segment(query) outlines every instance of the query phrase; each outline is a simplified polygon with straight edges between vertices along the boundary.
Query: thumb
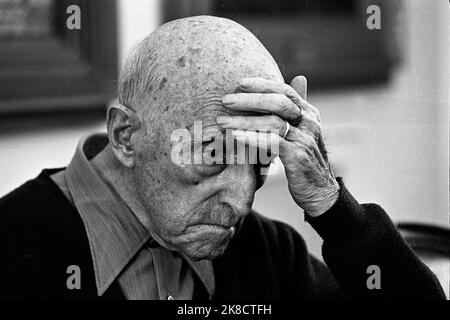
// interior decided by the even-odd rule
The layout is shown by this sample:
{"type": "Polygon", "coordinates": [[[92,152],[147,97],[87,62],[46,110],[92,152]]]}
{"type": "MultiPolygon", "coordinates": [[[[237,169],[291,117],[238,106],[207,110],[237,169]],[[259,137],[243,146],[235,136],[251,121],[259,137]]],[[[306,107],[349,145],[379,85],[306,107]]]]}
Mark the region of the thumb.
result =
{"type": "Polygon", "coordinates": [[[307,79],[303,76],[297,76],[291,81],[290,86],[294,88],[294,89],[302,98],[306,100],[307,96],[307,79]]]}

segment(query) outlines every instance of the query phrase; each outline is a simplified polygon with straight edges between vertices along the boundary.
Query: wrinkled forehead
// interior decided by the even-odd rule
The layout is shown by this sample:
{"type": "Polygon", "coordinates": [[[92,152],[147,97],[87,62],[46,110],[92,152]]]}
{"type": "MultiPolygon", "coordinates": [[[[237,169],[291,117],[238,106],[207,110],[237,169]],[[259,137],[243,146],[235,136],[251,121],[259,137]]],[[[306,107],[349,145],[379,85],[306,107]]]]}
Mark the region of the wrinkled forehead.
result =
{"type": "Polygon", "coordinates": [[[245,77],[260,77],[279,81],[283,81],[281,74],[273,58],[260,42],[245,28],[229,20],[215,18],[211,20],[203,17],[186,20],[164,28],[159,33],[161,48],[157,51],[165,53],[163,57],[157,57],[163,61],[157,85],[160,92],[161,101],[166,109],[171,111],[186,121],[197,119],[210,120],[217,115],[230,113],[222,106],[221,99],[224,94],[238,91],[238,80],[245,77]]]}

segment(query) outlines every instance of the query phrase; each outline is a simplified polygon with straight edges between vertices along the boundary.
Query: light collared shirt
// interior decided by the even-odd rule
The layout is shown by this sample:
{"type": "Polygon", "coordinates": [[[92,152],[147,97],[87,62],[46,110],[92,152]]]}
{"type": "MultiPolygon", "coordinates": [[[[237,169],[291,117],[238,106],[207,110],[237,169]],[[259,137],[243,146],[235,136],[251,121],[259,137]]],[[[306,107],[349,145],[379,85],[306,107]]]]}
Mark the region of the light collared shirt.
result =
{"type": "Polygon", "coordinates": [[[210,298],[214,295],[215,286],[213,269],[211,261],[205,260],[194,262],[184,255],[164,248],[157,243],[114,189],[107,184],[89,161],[103,149],[109,141],[105,134],[95,134],[81,139],[74,155],[68,167],[64,170],[52,175],[52,178],[77,209],[83,221],[89,242],[95,274],[97,291],[99,296],[103,295],[113,282],[117,281],[127,299],[192,299],[195,285],[203,285],[210,298]]]}

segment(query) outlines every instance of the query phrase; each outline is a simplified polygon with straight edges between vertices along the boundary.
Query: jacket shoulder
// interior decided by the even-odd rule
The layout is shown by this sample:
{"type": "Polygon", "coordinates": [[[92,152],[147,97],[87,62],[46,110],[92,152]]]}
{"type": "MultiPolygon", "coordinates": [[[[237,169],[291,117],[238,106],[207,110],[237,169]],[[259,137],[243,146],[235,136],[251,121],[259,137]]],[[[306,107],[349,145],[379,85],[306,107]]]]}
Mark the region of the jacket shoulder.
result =
{"type": "Polygon", "coordinates": [[[50,177],[53,170],[44,170],[39,176],[25,183],[0,199],[0,249],[2,253],[0,257],[0,277],[3,288],[2,292],[7,298],[22,297],[47,297],[66,291],[67,268],[75,263],[85,270],[87,279],[93,277],[90,256],[89,244],[82,220],[77,211],[71,204],[50,177]]]}
{"type": "Polygon", "coordinates": [[[0,199],[0,229],[3,229],[1,234],[8,234],[13,237],[15,235],[20,236],[23,238],[28,236],[34,238],[38,235],[40,239],[53,235],[57,232],[62,230],[65,226],[71,225],[72,228],[77,227],[77,220],[80,220],[79,216],[74,214],[76,210],[65,197],[58,187],[51,179],[48,173],[51,170],[44,170],[39,176],[26,182],[0,199]]]}

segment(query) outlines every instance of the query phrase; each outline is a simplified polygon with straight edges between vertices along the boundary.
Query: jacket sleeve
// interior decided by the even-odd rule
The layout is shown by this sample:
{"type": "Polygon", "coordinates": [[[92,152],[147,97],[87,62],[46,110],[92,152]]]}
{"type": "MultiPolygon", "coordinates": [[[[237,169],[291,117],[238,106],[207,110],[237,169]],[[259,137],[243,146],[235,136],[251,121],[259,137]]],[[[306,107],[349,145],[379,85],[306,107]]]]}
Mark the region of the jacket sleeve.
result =
{"type": "Polygon", "coordinates": [[[382,208],[375,204],[359,204],[346,189],[341,179],[337,179],[341,188],[338,200],[327,212],[315,218],[307,217],[305,218],[319,234],[324,241],[322,251],[324,260],[343,292],[346,298],[372,299],[445,299],[445,295],[436,277],[416,256],[412,250],[401,236],[388,216],[382,208]]]}

